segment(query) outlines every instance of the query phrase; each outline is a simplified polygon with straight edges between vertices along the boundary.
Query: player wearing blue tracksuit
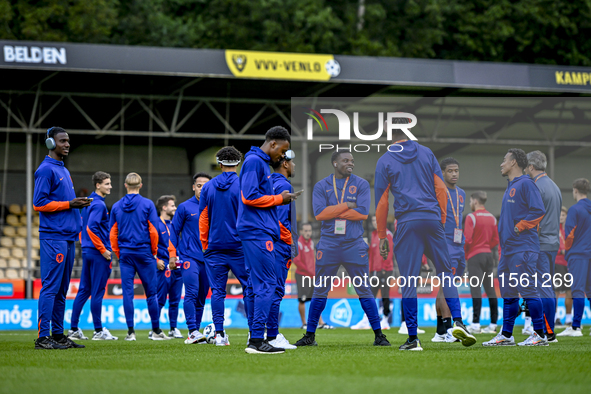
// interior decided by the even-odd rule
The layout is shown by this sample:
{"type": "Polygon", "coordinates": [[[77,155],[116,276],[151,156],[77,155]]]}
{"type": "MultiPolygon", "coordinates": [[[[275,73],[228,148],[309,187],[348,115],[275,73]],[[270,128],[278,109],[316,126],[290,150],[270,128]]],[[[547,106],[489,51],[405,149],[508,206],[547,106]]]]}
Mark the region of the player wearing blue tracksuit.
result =
{"type": "Polygon", "coordinates": [[[158,224],[159,238],[157,257],[160,264],[157,274],[158,285],[157,287],[159,311],[161,312],[165,304],[168,296],[169,303],[168,314],[170,325],[170,335],[174,335],[177,327],[177,322],[179,310],[179,304],[181,299],[183,284],[182,275],[180,267],[170,268],[169,263],[170,259],[177,259],[177,254],[176,249],[170,240],[170,232],[171,220],[166,220],[161,217],[158,224]]]}
{"type": "Polygon", "coordinates": [[[90,207],[82,209],[82,216],[83,222],[81,236],[81,241],[83,264],[79,289],[73,304],[71,322],[70,338],[84,338],[78,327],[79,320],[82,309],[87,300],[91,296],[91,304],[90,308],[93,320],[96,339],[111,339],[115,338],[103,331],[101,316],[102,312],[102,301],[104,296],[106,285],[112,269],[111,250],[109,235],[109,214],[104,201],[106,194],[110,194],[111,184],[110,174],[98,171],[93,177],[97,190],[92,193],[89,198],[93,199],[90,207]]]}
{"type": "Polygon", "coordinates": [[[241,284],[248,316],[248,308],[252,305],[252,301],[245,301],[253,297],[249,294],[248,283],[248,275],[245,263],[243,250],[236,226],[237,215],[240,203],[240,183],[236,171],[236,167],[240,160],[240,153],[232,147],[226,147],[218,152],[218,162],[223,170],[222,174],[214,178],[204,186],[200,200],[200,228],[201,242],[204,250],[205,266],[212,292],[211,297],[212,319],[215,326],[217,345],[230,345],[224,330],[224,318],[226,291],[229,270],[231,270],[241,284]]]}
{"type": "Polygon", "coordinates": [[[264,331],[273,299],[277,281],[274,267],[275,263],[275,243],[280,239],[280,232],[276,206],[291,201],[294,196],[286,192],[274,196],[269,165],[273,162],[277,162],[288,150],[291,138],[285,128],[277,126],[267,131],[265,143],[260,147],[252,147],[246,155],[239,175],[240,183],[241,202],[238,209],[237,229],[243,248],[246,266],[249,272],[248,290],[254,295],[246,310],[251,314],[251,332],[248,346],[245,350],[249,354],[266,353],[282,353],[285,351],[274,347],[263,341],[264,331]]]}
{"type": "Polygon", "coordinates": [[[153,334],[150,338],[154,340],[169,339],[159,328],[159,311],[157,295],[157,261],[156,257],[159,239],[158,226],[159,220],[154,203],[138,194],[142,184],[140,175],[131,172],[126,178],[125,185],[128,191],[124,197],[113,205],[110,217],[110,235],[112,250],[118,256],[120,265],[124,312],[128,329],[126,340],[135,340],[134,321],[134,277],[137,272],[145,291],[148,309],[151,320],[153,334]]]}
{"type": "Polygon", "coordinates": [[[545,210],[541,195],[533,180],[528,175],[522,175],[522,171],[527,165],[527,159],[524,152],[519,149],[510,149],[506,155],[501,166],[502,174],[508,177],[508,185],[503,197],[499,225],[499,237],[501,249],[501,258],[499,264],[498,271],[501,293],[504,300],[503,315],[503,328],[501,333],[485,344],[490,345],[515,345],[512,335],[515,320],[519,312],[519,294],[526,301],[530,311],[535,333],[519,345],[538,346],[547,346],[549,342],[545,340],[542,303],[533,276],[536,272],[540,245],[537,227],[545,214],[545,210]],[[517,277],[516,283],[512,278],[517,277]]]}
{"type": "Polygon", "coordinates": [[[582,178],[575,181],[573,185],[573,196],[577,202],[568,211],[565,226],[565,231],[566,237],[565,242],[566,256],[569,274],[572,274],[573,281],[571,286],[572,292],[574,313],[572,327],[575,332],[568,336],[582,336],[581,329],[581,321],[583,316],[585,300],[585,294],[591,304],[591,201],[587,197],[590,190],[590,185],[588,180],[582,178]]]}
{"type": "Polygon", "coordinates": [[[39,212],[40,220],[39,232],[40,246],[40,261],[42,288],[39,295],[38,320],[39,336],[35,343],[35,349],[64,349],[70,347],[85,347],[76,344],[64,335],[63,323],[65,310],[65,302],[75,255],[75,241],[81,230],[82,221],[79,210],[73,208],[84,208],[91,203],[84,198],[76,198],[73,184],[69,171],[65,168],[63,160],[69,153],[69,136],[63,128],[54,127],[48,130],[46,137],[46,144],[50,151],[36,171],[33,204],[34,210],[39,212]],[[53,337],[49,337],[51,327],[53,337]]]}
{"type": "Polygon", "coordinates": [[[173,244],[176,248],[185,288],[185,294],[183,306],[190,337],[193,332],[198,332],[201,324],[205,302],[209,289],[209,283],[206,272],[199,230],[199,200],[202,188],[212,177],[206,173],[197,173],[193,178],[193,188],[195,195],[179,205],[172,221],[171,236],[173,244]]]}
{"type": "MultiPolygon", "coordinates": [[[[276,255],[275,256],[275,270],[277,282],[268,318],[266,325],[267,329],[267,339],[271,341],[275,340],[279,333],[279,326],[280,304],[285,294],[285,285],[288,273],[292,263],[292,255],[293,235],[292,230],[297,228],[296,217],[295,203],[283,205],[277,207],[277,213],[280,231],[280,238],[275,244],[276,255]]],[[[285,191],[293,193],[293,188],[286,175],[293,176],[294,165],[292,160],[282,160],[275,166],[275,172],[270,176],[273,183],[273,193],[277,195],[285,191]]]]}
{"type": "Polygon", "coordinates": [[[406,286],[402,286],[402,304],[409,334],[407,341],[399,350],[423,350],[417,338],[417,303],[416,282],[412,279],[420,276],[421,261],[423,253],[434,263],[438,276],[444,278],[442,282],[443,292],[454,322],[452,334],[466,346],[472,346],[477,340],[468,333],[462,322],[457,288],[448,281],[453,273],[444,227],[449,213],[447,209],[448,203],[447,188],[444,183],[440,166],[431,150],[413,141],[407,140],[405,135],[398,132],[392,137],[402,139],[390,146],[388,151],[377,162],[375,176],[376,215],[381,248],[383,252],[387,254],[386,226],[389,206],[388,198],[390,192],[395,196],[394,207],[397,226],[394,242],[394,251],[399,267],[401,276],[406,278],[406,286]]]}
{"type": "Polygon", "coordinates": [[[367,280],[369,276],[369,246],[363,239],[364,230],[363,221],[367,219],[371,203],[370,186],[366,180],[353,174],[354,162],[352,153],[335,151],[331,157],[331,164],[335,167],[335,172],[314,185],[312,204],[316,220],[322,221],[321,236],[317,248],[314,294],[310,306],[306,333],[303,338],[296,342],[296,346],[315,346],[314,338],[320,316],[326,305],[331,284],[341,265],[346,269],[359,298],[362,308],[367,316],[375,335],[374,346],[391,346],[381,331],[379,314],[371,288],[367,280]]]}

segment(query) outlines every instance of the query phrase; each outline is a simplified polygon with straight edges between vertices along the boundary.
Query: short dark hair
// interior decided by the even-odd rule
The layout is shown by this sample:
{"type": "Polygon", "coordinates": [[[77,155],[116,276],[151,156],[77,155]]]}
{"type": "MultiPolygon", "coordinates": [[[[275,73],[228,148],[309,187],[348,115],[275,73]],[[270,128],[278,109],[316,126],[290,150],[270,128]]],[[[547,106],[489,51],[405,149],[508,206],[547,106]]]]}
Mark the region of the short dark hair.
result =
{"type": "Polygon", "coordinates": [[[94,188],[96,189],[96,185],[98,184],[102,184],[104,180],[109,179],[111,178],[110,174],[101,171],[97,171],[92,177],[92,180],[94,188]]]}
{"type": "Polygon", "coordinates": [[[54,138],[54,136],[60,133],[67,133],[66,130],[61,127],[56,126],[52,126],[54,127],[49,128],[47,132],[46,138],[54,138]]]}
{"type": "Polygon", "coordinates": [[[309,226],[312,228],[312,224],[308,222],[303,222],[305,223],[301,223],[300,226],[300,230],[302,230],[304,226],[308,225],[309,226]]]}
{"type": "Polygon", "coordinates": [[[201,177],[206,178],[210,180],[212,179],[212,176],[207,173],[203,172],[197,172],[193,177],[193,182],[194,184],[197,180],[197,179],[201,177]]]}
{"type": "Polygon", "coordinates": [[[222,148],[216,153],[216,158],[218,159],[216,160],[233,162],[242,160],[242,156],[241,152],[237,150],[234,146],[227,146],[222,148]]]}
{"type": "Polygon", "coordinates": [[[266,139],[266,141],[278,140],[287,141],[291,144],[291,138],[290,134],[287,129],[281,126],[274,126],[267,131],[265,135],[266,139]]]}
{"type": "Polygon", "coordinates": [[[284,156],[281,156],[280,159],[275,162],[271,162],[271,167],[275,170],[282,166],[282,165],[286,160],[284,156]]]}
{"type": "MultiPolygon", "coordinates": [[[[408,138],[408,137],[402,130],[398,129],[394,129],[393,131],[392,129],[392,137],[395,141],[400,139],[401,138],[408,138]]],[[[391,123],[394,124],[410,124],[410,119],[406,118],[398,117],[393,117],[391,123]]],[[[384,130],[386,130],[388,121],[384,121],[384,130]]]]}
{"type": "Polygon", "coordinates": [[[176,202],[176,197],[173,195],[164,195],[160,197],[159,197],[156,203],[156,206],[158,214],[161,214],[163,207],[167,205],[170,200],[171,202],[171,200],[176,202]]]}
{"type": "Polygon", "coordinates": [[[587,195],[591,189],[590,183],[588,179],[582,178],[578,178],[580,179],[576,179],[573,183],[573,188],[577,190],[580,194],[587,195]]]}
{"type": "Polygon", "coordinates": [[[349,151],[343,150],[341,151],[337,150],[331,154],[331,163],[333,163],[337,161],[341,155],[346,154],[346,153],[353,154],[349,151]]]}
{"type": "Polygon", "coordinates": [[[528,166],[528,161],[526,153],[521,149],[516,148],[512,148],[507,151],[509,152],[516,161],[518,166],[523,170],[524,169],[528,166]]]}
{"type": "Polygon", "coordinates": [[[478,201],[479,204],[483,205],[486,203],[487,199],[487,193],[484,191],[477,191],[471,194],[471,198],[478,201]]]}
{"type": "Polygon", "coordinates": [[[454,164],[458,165],[459,168],[459,163],[455,158],[451,157],[447,157],[441,161],[440,165],[442,172],[445,172],[447,166],[454,164]]]}

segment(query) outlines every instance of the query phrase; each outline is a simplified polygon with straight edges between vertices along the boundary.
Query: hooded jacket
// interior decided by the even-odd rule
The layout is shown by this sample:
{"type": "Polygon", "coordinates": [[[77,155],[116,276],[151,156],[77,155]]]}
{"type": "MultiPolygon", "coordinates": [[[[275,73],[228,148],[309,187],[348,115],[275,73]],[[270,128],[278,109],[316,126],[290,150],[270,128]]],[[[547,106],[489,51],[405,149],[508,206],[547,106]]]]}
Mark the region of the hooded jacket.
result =
{"type": "Polygon", "coordinates": [[[545,214],[545,210],[541,195],[539,190],[532,179],[526,175],[521,175],[508,182],[508,186],[503,197],[500,217],[499,222],[499,237],[502,254],[507,255],[524,252],[540,253],[540,245],[537,231],[537,227],[545,214]],[[516,226],[519,230],[519,234],[515,230],[516,226]]]}
{"type": "Polygon", "coordinates": [[[589,260],[591,255],[591,200],[584,198],[580,200],[568,210],[565,226],[565,234],[568,234],[565,240],[566,258],[568,262],[574,259],[585,259],[589,260]]]}
{"type": "Polygon", "coordinates": [[[237,226],[238,233],[241,240],[261,240],[271,238],[275,242],[280,239],[280,233],[276,206],[282,205],[283,199],[281,195],[274,195],[270,169],[270,157],[257,147],[251,147],[250,151],[245,155],[245,159],[240,172],[241,203],[239,204],[237,226]]]}
{"type": "Polygon", "coordinates": [[[371,200],[369,183],[364,179],[352,174],[349,178],[335,179],[336,185],[333,181],[333,173],[315,184],[312,203],[315,217],[317,221],[322,221],[321,230],[321,242],[332,241],[336,241],[338,246],[345,242],[357,241],[362,238],[364,233],[363,222],[368,217],[371,200]],[[335,234],[335,219],[346,219],[346,234],[335,234]],[[348,209],[347,202],[355,202],[358,208],[352,209],[348,209]]]}
{"type": "Polygon", "coordinates": [[[176,249],[179,257],[181,261],[189,260],[203,262],[203,254],[199,230],[199,200],[194,196],[179,205],[172,220],[171,236],[172,242],[176,249]]]}
{"type": "Polygon", "coordinates": [[[375,181],[376,216],[378,228],[378,235],[380,239],[386,238],[386,227],[389,205],[388,198],[391,191],[395,198],[393,206],[396,220],[400,223],[413,220],[437,220],[444,224],[447,217],[447,193],[439,163],[430,149],[421,145],[414,141],[408,140],[392,144],[386,153],[376,162],[375,181]]]}
{"type": "Polygon", "coordinates": [[[157,254],[159,238],[158,228],[159,218],[156,213],[156,209],[154,203],[138,194],[126,194],[123,198],[114,204],[111,212],[110,223],[110,237],[112,250],[119,258],[121,253],[137,254],[144,253],[149,253],[155,256],[157,254]]]}
{"type": "Polygon", "coordinates": [[[72,180],[69,172],[62,161],[56,160],[47,155],[44,160],[35,172],[35,183],[33,201],[33,206],[34,210],[39,212],[40,220],[39,233],[39,239],[48,239],[74,241],[78,236],[82,227],[82,221],[79,209],[71,209],[69,204],[76,196],[72,180]]]}
{"type": "MultiPolygon", "coordinates": [[[[278,222],[280,230],[280,241],[287,245],[292,245],[297,236],[293,230],[297,229],[295,201],[289,204],[281,205],[277,207],[278,222]]],[[[277,195],[286,190],[291,193],[294,193],[293,188],[290,182],[283,174],[275,173],[271,174],[273,184],[273,194],[277,195]]]]}
{"type": "Polygon", "coordinates": [[[204,253],[208,250],[238,249],[242,249],[241,243],[236,226],[239,204],[240,206],[240,184],[238,176],[235,172],[224,172],[205,184],[202,189],[199,204],[199,228],[201,242],[204,253]]]}
{"type": "Polygon", "coordinates": [[[81,235],[81,245],[84,252],[98,251],[101,254],[108,250],[111,251],[111,247],[109,231],[109,216],[107,208],[104,202],[104,198],[94,192],[92,192],[89,198],[94,198],[90,206],[82,209],[82,217],[83,223],[81,235]]]}

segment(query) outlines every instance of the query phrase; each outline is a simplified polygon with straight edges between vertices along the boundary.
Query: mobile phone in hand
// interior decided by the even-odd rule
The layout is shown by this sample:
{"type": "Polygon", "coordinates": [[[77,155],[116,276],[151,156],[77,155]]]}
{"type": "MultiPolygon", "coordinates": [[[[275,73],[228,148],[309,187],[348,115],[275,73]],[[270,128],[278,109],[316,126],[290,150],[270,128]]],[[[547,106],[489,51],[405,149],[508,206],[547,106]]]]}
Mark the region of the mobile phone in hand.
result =
{"type": "Polygon", "coordinates": [[[301,190],[296,192],[295,193],[296,197],[299,197],[304,191],[304,189],[301,190]]]}

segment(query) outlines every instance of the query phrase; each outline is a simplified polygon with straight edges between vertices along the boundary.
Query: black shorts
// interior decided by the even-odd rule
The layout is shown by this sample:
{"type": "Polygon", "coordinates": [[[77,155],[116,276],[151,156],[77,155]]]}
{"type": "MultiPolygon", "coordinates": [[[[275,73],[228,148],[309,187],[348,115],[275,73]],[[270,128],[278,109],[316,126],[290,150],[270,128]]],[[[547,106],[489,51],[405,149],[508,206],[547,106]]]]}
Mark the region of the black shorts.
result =
{"type": "Polygon", "coordinates": [[[555,265],[555,275],[560,278],[563,279],[562,281],[562,285],[559,287],[555,287],[555,292],[564,293],[568,290],[572,289],[571,288],[571,287],[567,285],[565,280],[564,280],[564,276],[568,273],[568,269],[567,266],[556,264],[555,265]]]}
{"type": "Polygon", "coordinates": [[[311,300],[314,292],[313,278],[309,277],[296,273],[295,275],[297,287],[298,297],[299,302],[303,303],[311,300]]]}

